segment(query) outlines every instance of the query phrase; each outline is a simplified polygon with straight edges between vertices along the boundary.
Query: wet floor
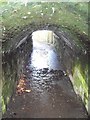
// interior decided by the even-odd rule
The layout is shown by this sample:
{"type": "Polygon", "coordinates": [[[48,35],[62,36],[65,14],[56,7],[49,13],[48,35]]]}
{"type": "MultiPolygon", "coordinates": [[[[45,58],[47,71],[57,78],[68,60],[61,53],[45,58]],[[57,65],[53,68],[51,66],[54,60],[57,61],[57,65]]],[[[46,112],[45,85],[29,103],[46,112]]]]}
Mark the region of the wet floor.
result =
{"type": "Polygon", "coordinates": [[[35,42],[33,47],[33,51],[30,58],[26,61],[24,69],[24,75],[19,79],[24,82],[21,84],[20,82],[19,88],[21,86],[23,89],[16,90],[16,93],[14,94],[10,103],[8,106],[7,111],[4,115],[3,117],[10,118],[85,118],[87,117],[87,113],[83,104],[82,103],[81,99],[76,95],[74,91],[71,83],[65,72],[63,70],[57,54],[54,48],[48,45],[35,42]],[[23,88],[23,86],[24,85],[25,88],[23,88]]]}

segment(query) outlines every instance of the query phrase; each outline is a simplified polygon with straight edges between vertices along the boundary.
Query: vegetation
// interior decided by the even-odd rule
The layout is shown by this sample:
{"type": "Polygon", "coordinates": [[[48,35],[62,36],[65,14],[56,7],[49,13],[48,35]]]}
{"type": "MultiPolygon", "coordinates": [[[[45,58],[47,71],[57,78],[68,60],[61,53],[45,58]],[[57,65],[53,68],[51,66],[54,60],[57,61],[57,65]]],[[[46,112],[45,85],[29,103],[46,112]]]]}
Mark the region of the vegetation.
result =
{"type": "Polygon", "coordinates": [[[66,28],[73,32],[78,33],[81,35],[88,35],[88,23],[87,25],[88,19],[88,3],[28,3],[26,7],[25,6],[24,4],[16,3],[12,3],[8,4],[4,3],[0,5],[2,12],[2,22],[4,29],[8,30],[12,30],[13,32],[13,28],[15,31],[16,27],[18,32],[20,28],[29,24],[33,22],[36,24],[43,23],[53,24],[57,24],[58,25],[66,28]]]}
{"type": "Polygon", "coordinates": [[[87,66],[86,68],[84,68],[84,72],[87,72],[84,74],[82,73],[83,71],[81,68],[82,68],[81,65],[82,65],[79,60],[79,64],[77,63],[74,68],[73,75],[73,80],[74,78],[73,84],[74,88],[76,92],[76,93],[80,95],[87,109],[88,109],[88,79],[87,81],[88,77],[87,78],[88,71],[86,70],[88,70],[87,66]]]}

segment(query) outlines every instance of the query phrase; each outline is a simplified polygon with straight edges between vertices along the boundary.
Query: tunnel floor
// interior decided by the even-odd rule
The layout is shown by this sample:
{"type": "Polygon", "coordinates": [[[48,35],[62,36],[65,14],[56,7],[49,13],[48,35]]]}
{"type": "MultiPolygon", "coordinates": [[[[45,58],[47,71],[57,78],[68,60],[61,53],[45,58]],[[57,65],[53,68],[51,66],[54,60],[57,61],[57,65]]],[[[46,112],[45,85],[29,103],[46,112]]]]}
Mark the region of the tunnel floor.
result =
{"type": "Polygon", "coordinates": [[[36,42],[33,47],[33,51],[30,58],[26,62],[24,68],[24,72],[18,82],[17,88],[7,108],[7,112],[3,115],[3,118],[87,118],[87,113],[83,104],[80,98],[76,95],[74,91],[71,83],[70,80],[63,70],[57,54],[53,48],[48,45],[43,44],[39,43],[36,42]]]}

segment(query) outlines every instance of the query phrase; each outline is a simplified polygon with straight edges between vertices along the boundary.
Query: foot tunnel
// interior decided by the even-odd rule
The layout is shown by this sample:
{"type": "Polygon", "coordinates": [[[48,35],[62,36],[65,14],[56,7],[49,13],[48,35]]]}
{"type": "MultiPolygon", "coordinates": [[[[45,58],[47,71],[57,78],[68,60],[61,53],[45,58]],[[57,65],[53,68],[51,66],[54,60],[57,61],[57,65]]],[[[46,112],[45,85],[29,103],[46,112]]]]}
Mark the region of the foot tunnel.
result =
{"type": "Polygon", "coordinates": [[[13,37],[12,34],[8,33],[3,36],[2,49],[2,83],[1,85],[2,93],[0,97],[1,101],[1,108],[2,118],[87,118],[89,113],[88,102],[88,64],[87,51],[85,47],[83,49],[80,47],[81,43],[77,42],[75,37],[58,25],[49,23],[34,23],[27,25],[18,32],[18,34],[13,37]],[[8,39],[9,40],[3,40],[8,39]]]}

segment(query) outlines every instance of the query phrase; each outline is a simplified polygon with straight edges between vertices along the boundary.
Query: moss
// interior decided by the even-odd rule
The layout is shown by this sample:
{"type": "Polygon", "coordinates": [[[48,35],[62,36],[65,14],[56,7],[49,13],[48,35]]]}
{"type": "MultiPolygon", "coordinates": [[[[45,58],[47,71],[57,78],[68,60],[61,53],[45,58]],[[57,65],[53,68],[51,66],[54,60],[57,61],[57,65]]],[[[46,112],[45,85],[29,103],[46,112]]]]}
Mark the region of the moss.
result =
{"type": "MultiPolygon", "coordinates": [[[[83,15],[80,15],[80,14],[77,10],[73,10],[73,8],[71,12],[68,8],[69,6],[69,5],[65,3],[39,3],[39,6],[38,3],[36,4],[29,3],[26,8],[25,6],[24,8],[24,5],[18,4],[12,4],[12,6],[8,5],[10,6],[3,6],[6,7],[8,10],[4,12],[3,11],[2,18],[4,26],[8,27],[23,26],[23,24],[25,25],[33,22],[33,21],[38,22],[42,21],[49,23],[55,23],[59,25],[67,26],[67,27],[71,28],[71,30],[72,32],[72,29],[75,30],[77,29],[78,33],[80,31],[82,34],[83,30],[87,35],[88,33],[87,29],[88,31],[87,25],[85,19],[83,19],[83,15]],[[51,17],[52,11],[52,7],[56,8],[55,9],[55,14],[54,12],[52,16],[51,17]],[[26,16],[27,16],[27,19],[24,19],[21,17],[26,16]],[[74,11],[77,13],[75,15],[73,12],[74,11]],[[30,12],[30,15],[27,13],[30,12]],[[43,13],[43,16],[40,14],[43,13]],[[16,12],[13,11],[17,10],[16,11],[16,12]],[[47,8],[49,9],[46,9],[47,8]],[[49,19],[50,18],[52,19],[49,19]],[[37,18],[37,21],[36,20],[37,18]],[[12,22],[9,22],[10,21],[12,22]]],[[[76,9],[75,5],[74,4],[70,4],[76,9]]],[[[89,16],[86,14],[85,18],[86,18],[89,16]]],[[[85,3],[87,9],[86,9],[87,11],[88,7],[85,3]]]]}
{"type": "Polygon", "coordinates": [[[64,31],[66,28],[73,36],[73,38],[77,38],[75,40],[78,44],[81,49],[83,49],[83,45],[81,44],[80,40],[85,42],[88,35],[88,26],[87,22],[88,14],[87,12],[88,8],[88,4],[86,3],[76,3],[78,4],[70,3],[59,3],[55,2],[49,3],[50,2],[43,3],[37,2],[39,3],[32,3],[32,2],[27,4],[27,7],[20,3],[13,3],[13,2],[9,4],[0,4],[1,9],[2,13],[2,17],[0,19],[2,20],[3,26],[4,28],[5,26],[5,30],[3,30],[4,36],[2,36],[5,40],[6,41],[3,47],[3,50],[6,51],[10,48],[10,43],[7,42],[10,41],[15,37],[13,36],[17,36],[21,31],[27,27],[28,28],[30,24],[35,23],[34,29],[40,24],[55,24],[60,27],[63,27],[64,31]],[[55,8],[55,12],[53,14],[52,11],[52,7],[55,8]],[[43,16],[42,14],[43,12],[43,16]],[[83,38],[85,39],[82,39],[83,38]]]}
{"type": "MultiPolygon", "coordinates": [[[[88,85],[85,79],[85,75],[83,78],[83,74],[82,74],[80,66],[82,66],[80,64],[76,64],[74,68],[73,75],[73,80],[74,78],[73,85],[75,90],[77,94],[79,94],[83,101],[87,109],[88,109],[88,85]]],[[[87,79],[87,78],[86,77],[86,79],[87,79]]]]}
{"type": "Polygon", "coordinates": [[[2,112],[3,114],[6,110],[6,106],[5,101],[3,96],[1,97],[2,101],[2,112]]]}
{"type": "Polygon", "coordinates": [[[2,87],[3,85],[2,90],[2,97],[1,95],[2,103],[2,112],[4,113],[5,112],[7,108],[7,104],[9,103],[11,96],[15,87],[15,81],[16,77],[15,79],[16,74],[15,70],[15,66],[14,65],[12,70],[10,66],[7,62],[7,66],[6,64],[4,69],[4,66],[2,72],[2,78],[3,76],[2,80],[3,82],[2,87]]]}
{"type": "Polygon", "coordinates": [[[13,88],[10,86],[13,84],[10,85],[9,81],[8,81],[3,88],[2,93],[2,112],[4,113],[6,111],[6,107],[9,101],[12,94],[12,92],[11,92],[13,88]],[[9,83],[9,84],[8,85],[8,83],[9,83]]]}

